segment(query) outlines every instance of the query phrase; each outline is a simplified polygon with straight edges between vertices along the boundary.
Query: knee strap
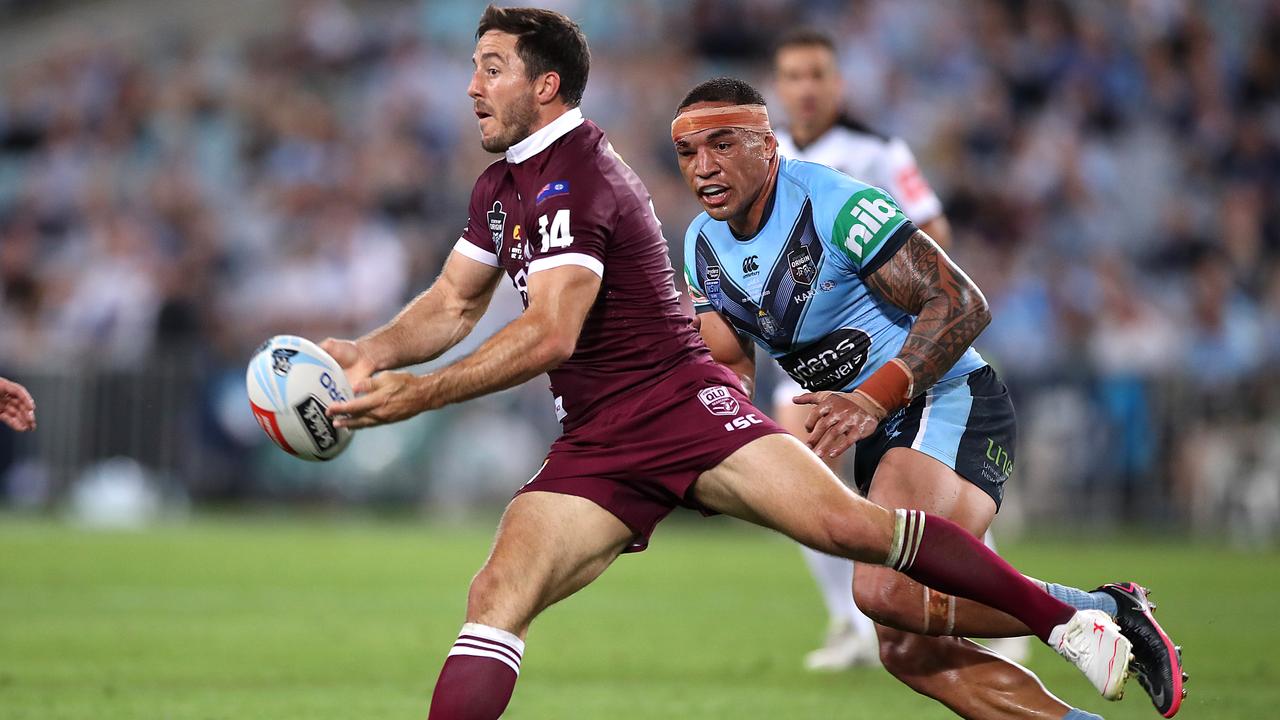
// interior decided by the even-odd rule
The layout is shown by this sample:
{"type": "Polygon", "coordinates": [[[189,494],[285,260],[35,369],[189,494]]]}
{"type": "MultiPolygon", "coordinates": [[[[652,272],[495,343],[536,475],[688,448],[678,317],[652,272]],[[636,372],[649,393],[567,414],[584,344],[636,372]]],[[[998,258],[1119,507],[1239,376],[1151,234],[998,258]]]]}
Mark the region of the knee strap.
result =
{"type": "Polygon", "coordinates": [[[930,635],[930,628],[936,628],[940,631],[935,634],[941,636],[951,636],[955,626],[955,600],[954,596],[935,591],[922,585],[924,610],[923,619],[923,629],[921,634],[930,635]]]}

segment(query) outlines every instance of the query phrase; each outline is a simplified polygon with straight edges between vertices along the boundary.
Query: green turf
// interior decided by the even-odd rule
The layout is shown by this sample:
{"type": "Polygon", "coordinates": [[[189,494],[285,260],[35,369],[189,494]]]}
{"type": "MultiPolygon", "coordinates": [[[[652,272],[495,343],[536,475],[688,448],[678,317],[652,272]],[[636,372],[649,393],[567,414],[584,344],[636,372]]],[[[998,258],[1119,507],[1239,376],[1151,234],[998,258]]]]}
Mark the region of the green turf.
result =
{"type": "MultiPolygon", "coordinates": [[[[141,532],[92,532],[4,517],[0,521],[0,718],[36,720],[134,718],[185,720],[423,718],[436,672],[461,620],[466,583],[487,552],[488,527],[442,528],[402,523],[211,520],[141,532]]],[[[794,546],[766,533],[718,520],[661,527],[650,552],[624,558],[596,585],[552,610],[535,626],[510,718],[945,718],[951,716],[875,671],[816,677],[799,670],[799,658],[817,641],[823,620],[818,598],[794,546]]],[[[1029,573],[1079,583],[1133,575],[1157,587],[1161,616],[1186,648],[1192,694],[1181,718],[1276,718],[1280,699],[1280,663],[1270,654],[1280,636],[1272,608],[1280,598],[1280,557],[1144,542],[1101,544],[1041,541],[1004,547],[1007,556],[1029,573]]],[[[1103,703],[1067,664],[1039,646],[1031,665],[1061,697],[1112,719],[1157,717],[1135,683],[1120,704],[1103,703]]]]}

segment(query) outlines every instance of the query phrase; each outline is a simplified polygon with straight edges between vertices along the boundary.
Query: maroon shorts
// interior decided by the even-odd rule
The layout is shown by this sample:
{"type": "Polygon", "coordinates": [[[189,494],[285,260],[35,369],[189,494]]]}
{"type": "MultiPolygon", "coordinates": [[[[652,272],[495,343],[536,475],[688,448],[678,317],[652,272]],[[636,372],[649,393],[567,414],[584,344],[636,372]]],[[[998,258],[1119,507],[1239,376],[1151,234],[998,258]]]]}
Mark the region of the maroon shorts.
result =
{"type": "Polygon", "coordinates": [[[750,403],[739,389],[731,372],[717,364],[691,363],[681,367],[654,385],[621,395],[581,425],[565,432],[552,446],[543,468],[516,493],[543,491],[586,497],[616,516],[637,535],[627,552],[645,550],[654,527],[678,505],[713,515],[691,498],[691,489],[697,478],[746,444],[762,436],[786,432],[750,403]]]}

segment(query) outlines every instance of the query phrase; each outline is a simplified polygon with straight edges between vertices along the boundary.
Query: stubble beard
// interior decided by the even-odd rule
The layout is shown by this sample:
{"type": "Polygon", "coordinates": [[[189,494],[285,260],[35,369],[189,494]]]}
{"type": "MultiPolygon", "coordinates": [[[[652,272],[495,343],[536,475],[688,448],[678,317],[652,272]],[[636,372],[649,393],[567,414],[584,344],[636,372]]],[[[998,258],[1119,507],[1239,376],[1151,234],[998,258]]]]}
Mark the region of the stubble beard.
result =
{"type": "Polygon", "coordinates": [[[525,96],[512,103],[509,109],[510,117],[509,121],[503,122],[500,134],[487,140],[482,137],[481,143],[484,150],[493,153],[502,153],[527,138],[532,132],[532,127],[537,117],[536,104],[531,90],[525,96]]]}

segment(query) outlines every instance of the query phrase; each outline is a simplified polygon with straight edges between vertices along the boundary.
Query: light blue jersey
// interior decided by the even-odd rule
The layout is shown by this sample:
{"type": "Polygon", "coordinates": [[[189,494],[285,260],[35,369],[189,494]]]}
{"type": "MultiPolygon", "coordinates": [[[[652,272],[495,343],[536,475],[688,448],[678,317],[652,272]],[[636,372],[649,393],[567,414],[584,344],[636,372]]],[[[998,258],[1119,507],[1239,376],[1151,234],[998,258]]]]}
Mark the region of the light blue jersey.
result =
{"type": "MultiPolygon", "coordinates": [[[[685,275],[696,311],[717,311],[740,333],[748,335],[769,352],[797,382],[810,390],[852,390],[882,365],[898,355],[915,318],[871,293],[864,281],[899,249],[916,229],[888,194],[823,165],[782,158],[775,190],[762,228],[751,238],[737,239],[727,224],[701,213],[691,224],[685,236],[685,275]]],[[[987,364],[971,347],[940,380],[948,380],[969,374],[987,364]]]]}

